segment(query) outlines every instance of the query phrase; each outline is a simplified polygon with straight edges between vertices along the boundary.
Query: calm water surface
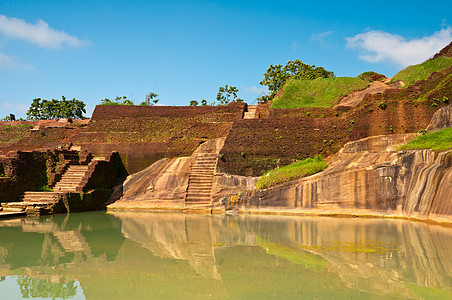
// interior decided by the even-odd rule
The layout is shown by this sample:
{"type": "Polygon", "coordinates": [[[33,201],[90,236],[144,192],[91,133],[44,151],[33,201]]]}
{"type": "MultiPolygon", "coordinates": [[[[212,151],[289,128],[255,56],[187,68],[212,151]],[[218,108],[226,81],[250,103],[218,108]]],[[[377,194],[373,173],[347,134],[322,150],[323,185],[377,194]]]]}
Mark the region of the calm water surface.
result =
{"type": "Polygon", "coordinates": [[[434,299],[452,299],[452,228],[448,228],[400,220],[354,219],[317,217],[239,216],[133,213],[117,213],[92,212],[28,219],[0,220],[0,299],[40,298],[87,299],[198,299],[202,298],[229,299],[291,299],[389,299],[393,298],[434,299]]]}

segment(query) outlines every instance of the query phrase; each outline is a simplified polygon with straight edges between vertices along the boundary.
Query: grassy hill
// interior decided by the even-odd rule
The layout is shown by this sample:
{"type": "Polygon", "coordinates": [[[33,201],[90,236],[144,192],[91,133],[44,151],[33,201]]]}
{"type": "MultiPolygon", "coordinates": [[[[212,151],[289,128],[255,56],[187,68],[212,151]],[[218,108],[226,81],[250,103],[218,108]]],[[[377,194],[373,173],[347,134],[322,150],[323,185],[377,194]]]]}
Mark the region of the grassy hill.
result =
{"type": "Polygon", "coordinates": [[[419,80],[427,79],[433,72],[439,71],[448,68],[452,66],[452,57],[441,56],[436,58],[417,65],[412,65],[397,73],[390,81],[393,82],[401,80],[405,82],[405,87],[411,86],[419,80]]]}
{"type": "Polygon", "coordinates": [[[272,103],[272,108],[288,108],[311,107],[319,107],[324,108],[332,106],[343,97],[355,91],[365,89],[370,83],[370,82],[361,78],[343,77],[335,77],[333,78],[319,78],[312,80],[296,80],[292,79],[287,82],[284,87],[282,93],[275,98],[272,103]]]}

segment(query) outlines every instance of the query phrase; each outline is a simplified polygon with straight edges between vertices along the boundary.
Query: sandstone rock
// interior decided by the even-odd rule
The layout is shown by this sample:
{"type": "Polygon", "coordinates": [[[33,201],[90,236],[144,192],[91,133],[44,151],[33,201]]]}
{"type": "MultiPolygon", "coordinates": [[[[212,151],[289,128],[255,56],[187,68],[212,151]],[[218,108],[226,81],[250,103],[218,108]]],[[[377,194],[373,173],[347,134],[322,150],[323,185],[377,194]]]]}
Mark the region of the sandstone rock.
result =
{"type": "MultiPolygon", "coordinates": [[[[428,150],[398,151],[393,150],[399,145],[405,143],[414,137],[413,133],[399,135],[372,137],[349,143],[337,154],[329,159],[329,168],[318,174],[289,182],[273,188],[242,193],[238,198],[237,207],[244,209],[280,208],[293,209],[307,209],[307,213],[323,212],[327,211],[331,214],[387,214],[425,219],[433,219],[439,221],[452,222],[452,191],[450,187],[452,183],[452,150],[438,153],[428,150]]],[[[220,206],[227,206],[225,200],[217,199],[215,205],[220,206]]]]}
{"type": "Polygon", "coordinates": [[[431,121],[426,130],[429,132],[437,131],[446,128],[452,127],[452,105],[448,105],[448,106],[442,108],[437,111],[436,111],[431,120],[431,121]]]}

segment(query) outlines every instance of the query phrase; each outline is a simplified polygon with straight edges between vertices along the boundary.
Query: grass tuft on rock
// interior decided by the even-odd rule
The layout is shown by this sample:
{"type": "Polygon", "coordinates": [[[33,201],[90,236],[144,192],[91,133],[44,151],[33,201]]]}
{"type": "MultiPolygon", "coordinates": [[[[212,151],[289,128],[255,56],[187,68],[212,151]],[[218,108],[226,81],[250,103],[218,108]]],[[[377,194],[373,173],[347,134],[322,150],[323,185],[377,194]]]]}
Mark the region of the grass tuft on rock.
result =
{"type": "Polygon", "coordinates": [[[368,81],[361,78],[343,77],[335,77],[333,78],[319,78],[312,80],[296,80],[292,79],[287,82],[283,88],[281,95],[277,96],[272,102],[272,108],[289,108],[312,107],[326,108],[331,107],[338,101],[345,96],[353,92],[365,89],[371,83],[368,81]]]}
{"type": "Polygon", "coordinates": [[[404,145],[396,149],[398,150],[405,150],[426,149],[430,149],[436,151],[442,151],[452,149],[452,128],[448,128],[438,131],[434,132],[425,134],[420,136],[404,145]]]}
{"type": "Polygon", "coordinates": [[[257,189],[264,189],[296,179],[314,174],[323,171],[327,167],[327,163],[326,163],[321,155],[317,155],[313,158],[308,158],[304,160],[296,162],[278,169],[272,170],[268,172],[260,178],[257,184],[257,189]]]}
{"type": "Polygon", "coordinates": [[[446,57],[442,56],[435,59],[427,61],[423,63],[415,65],[410,66],[402,70],[395,75],[391,80],[391,82],[395,82],[400,80],[406,83],[404,87],[410,86],[420,80],[426,79],[434,72],[442,70],[448,68],[452,66],[452,57],[446,57]]]}

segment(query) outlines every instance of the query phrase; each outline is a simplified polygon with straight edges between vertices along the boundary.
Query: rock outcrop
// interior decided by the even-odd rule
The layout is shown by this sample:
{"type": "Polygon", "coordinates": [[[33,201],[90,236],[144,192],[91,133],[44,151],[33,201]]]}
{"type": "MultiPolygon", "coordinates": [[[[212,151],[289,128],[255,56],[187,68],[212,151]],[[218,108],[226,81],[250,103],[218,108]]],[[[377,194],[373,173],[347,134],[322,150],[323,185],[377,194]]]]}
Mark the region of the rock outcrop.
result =
{"type": "Polygon", "coordinates": [[[209,161],[206,168],[199,159],[207,155],[211,158],[216,157],[214,161],[218,160],[219,153],[224,143],[224,138],[219,138],[201,144],[190,157],[166,158],[158,161],[144,170],[129,176],[121,185],[117,186],[108,206],[110,210],[124,209],[163,208],[182,209],[188,207],[209,207],[212,197],[227,196],[241,191],[254,189],[258,178],[249,178],[242,176],[230,175],[216,172],[216,163],[209,161]]]}
{"type": "Polygon", "coordinates": [[[270,189],[245,192],[235,197],[233,202],[230,198],[217,199],[215,205],[220,206],[232,206],[243,210],[252,209],[258,210],[285,209],[307,213],[328,214],[356,214],[385,215],[426,219],[448,222],[452,222],[452,158],[452,150],[439,153],[427,150],[395,151],[396,147],[407,142],[413,138],[415,134],[402,134],[389,136],[376,136],[353,142],[347,143],[339,153],[330,158],[328,168],[321,173],[308,177],[296,180],[270,189]]]}
{"type": "Polygon", "coordinates": [[[429,125],[426,130],[429,132],[440,130],[446,128],[452,127],[452,105],[448,105],[448,106],[442,108],[435,112],[429,125]]]}

